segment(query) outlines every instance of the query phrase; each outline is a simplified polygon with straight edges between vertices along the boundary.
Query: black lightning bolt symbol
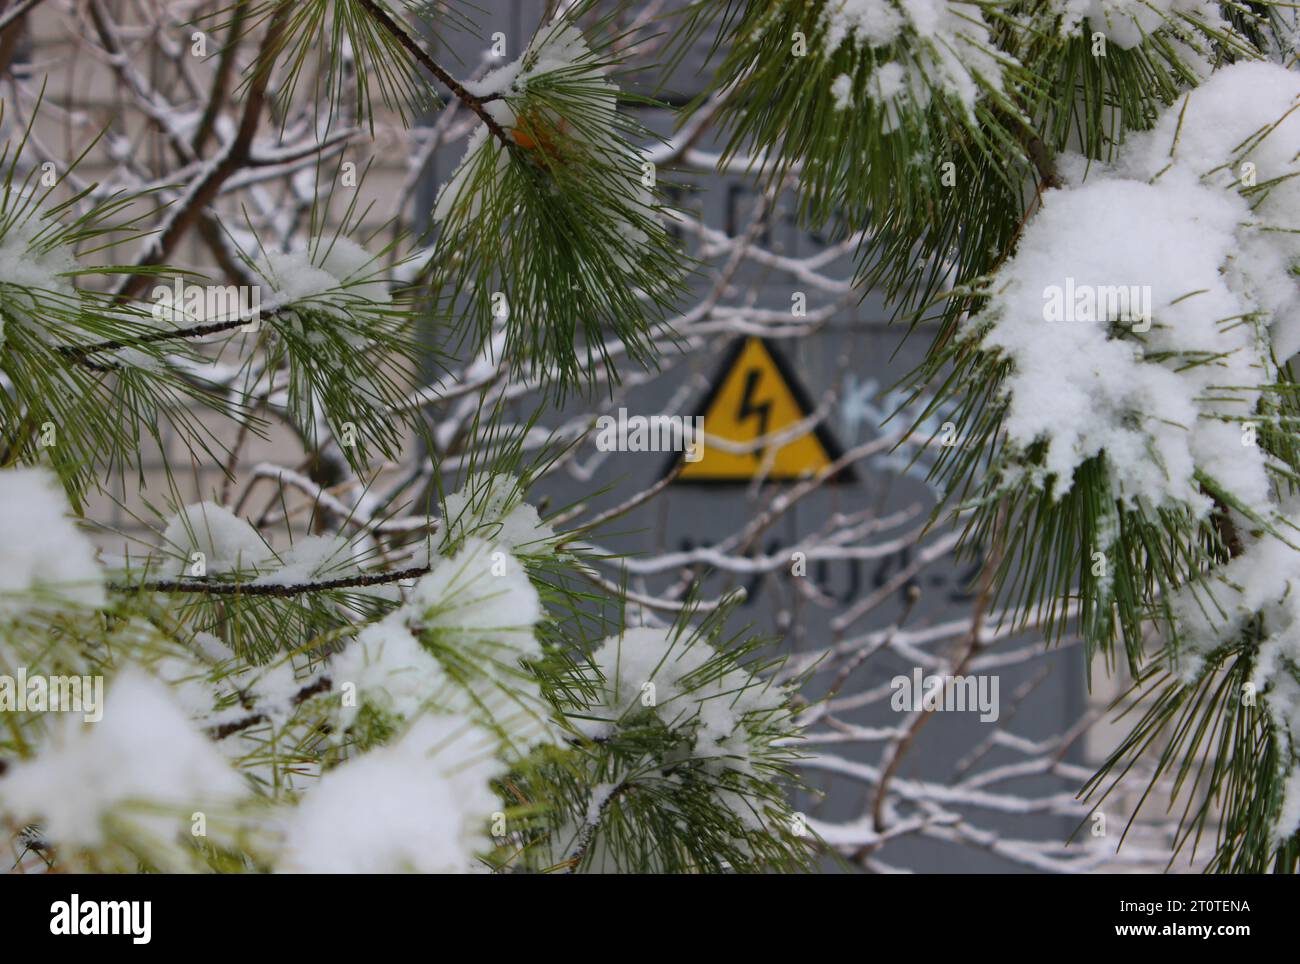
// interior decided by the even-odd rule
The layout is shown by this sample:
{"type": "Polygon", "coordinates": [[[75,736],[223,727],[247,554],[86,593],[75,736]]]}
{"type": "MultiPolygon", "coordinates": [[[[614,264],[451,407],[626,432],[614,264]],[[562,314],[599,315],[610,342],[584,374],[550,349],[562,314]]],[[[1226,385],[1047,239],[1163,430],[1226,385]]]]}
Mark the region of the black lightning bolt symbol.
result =
{"type": "MultiPolygon", "coordinates": [[[[770,400],[756,404],[753,397],[762,375],[762,369],[754,368],[747,371],[741,402],[737,414],[737,421],[741,423],[752,416],[757,416],[759,420],[759,429],[755,437],[761,437],[768,434],[768,429],[771,405],[770,400]]],[[[757,450],[752,453],[755,460],[760,460],[764,450],[757,450]]]]}

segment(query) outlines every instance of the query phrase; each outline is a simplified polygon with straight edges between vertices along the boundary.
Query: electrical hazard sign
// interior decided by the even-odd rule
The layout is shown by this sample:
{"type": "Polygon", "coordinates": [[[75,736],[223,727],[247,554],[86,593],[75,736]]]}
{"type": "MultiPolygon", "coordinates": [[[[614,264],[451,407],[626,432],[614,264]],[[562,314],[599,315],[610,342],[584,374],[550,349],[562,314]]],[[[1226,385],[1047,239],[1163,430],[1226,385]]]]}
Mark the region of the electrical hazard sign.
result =
{"type": "MultiPolygon", "coordinates": [[[[747,337],[732,347],[698,413],[703,417],[704,450],[691,453],[692,457],[684,459],[677,483],[745,483],[757,478],[773,481],[797,481],[831,471],[834,460],[842,454],[829,432],[820,424],[791,438],[783,436],[815,412],[794,371],[782,358],[777,349],[761,338],[747,337]],[[754,441],[777,436],[769,446],[753,446],[754,441]]],[[[851,472],[842,469],[830,482],[852,481],[851,472]]]]}

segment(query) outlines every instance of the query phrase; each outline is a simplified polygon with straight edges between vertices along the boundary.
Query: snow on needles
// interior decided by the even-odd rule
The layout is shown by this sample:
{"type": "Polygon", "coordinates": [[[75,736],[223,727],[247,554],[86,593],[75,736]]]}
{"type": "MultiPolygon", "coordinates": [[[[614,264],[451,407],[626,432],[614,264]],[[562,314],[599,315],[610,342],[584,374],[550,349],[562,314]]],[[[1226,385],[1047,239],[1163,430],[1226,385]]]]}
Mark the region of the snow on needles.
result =
{"type": "Polygon", "coordinates": [[[409,622],[425,633],[435,634],[452,644],[495,651],[507,659],[541,656],[541,652],[531,629],[542,616],[540,600],[523,566],[509,552],[481,539],[470,537],[455,556],[440,560],[415,586],[407,610],[409,622]]]}
{"type": "Polygon", "coordinates": [[[257,574],[251,584],[262,586],[291,586],[340,577],[357,570],[351,545],[345,537],[334,535],[310,535],[301,537],[278,554],[265,542],[253,525],[212,501],[187,505],[169,520],[162,537],[163,571],[171,577],[186,576],[198,578],[212,574],[257,574]]]}
{"type": "Polygon", "coordinates": [[[702,793],[734,822],[729,832],[738,847],[749,847],[748,834],[766,832],[774,815],[763,793],[773,778],[773,768],[789,762],[773,734],[789,737],[794,728],[785,690],[756,675],[731,652],[715,649],[707,639],[680,628],[631,628],[602,642],[590,657],[592,695],[568,714],[572,725],[588,739],[616,747],[615,756],[623,760],[613,772],[604,767],[590,774],[591,791],[583,808],[572,813],[552,835],[552,853],[557,861],[585,852],[583,868],[600,873],[620,870],[620,847],[598,829],[605,811],[619,804],[621,791],[632,785],[648,788],[670,808],[681,807],[677,819],[687,822],[702,793]]]}
{"type": "Polygon", "coordinates": [[[1186,503],[1202,513],[1211,507],[1193,478],[1200,465],[1257,504],[1268,497],[1261,452],[1243,453],[1239,427],[1209,419],[1208,415],[1249,416],[1259,395],[1256,391],[1209,392],[1210,385],[1255,386],[1266,380],[1265,351],[1252,324],[1227,325],[1251,311],[1249,303],[1229,288],[1221,271],[1234,250],[1236,225],[1247,213],[1243,199],[1210,190],[1179,172],[1170,172],[1154,185],[1128,179],[1096,179],[1076,188],[1048,194],[1020,240],[1016,257],[998,274],[981,320],[993,321],[981,343],[1014,363],[1004,387],[1009,406],[1004,425],[1011,443],[1024,451],[1041,439],[1048,443],[1041,470],[1053,478],[1057,497],[1069,490],[1078,465],[1105,452],[1117,495],[1127,503],[1142,498],[1158,506],[1186,503]],[[1145,333],[1146,318],[1124,321],[1109,303],[1096,308],[1098,320],[1088,320],[1075,297],[1054,317],[1055,291],[1064,299],[1075,293],[1130,290],[1130,286],[1149,287],[1152,317],[1145,333]],[[1132,337],[1114,337],[1112,325],[1133,327],[1132,337]],[[1226,352],[1221,359],[1192,367],[1217,352],[1226,352]]]}
{"type": "Polygon", "coordinates": [[[130,666],[117,675],[106,692],[102,720],[84,725],[79,714],[62,715],[49,741],[33,759],[15,763],[0,783],[0,809],[20,822],[39,818],[44,834],[55,844],[93,847],[105,841],[104,818],[129,821],[165,840],[189,831],[192,811],[233,805],[247,793],[244,782],[226,762],[211,741],[195,730],[167,685],[139,669],[130,666]]]}
{"type": "MultiPolygon", "coordinates": [[[[11,321],[20,319],[29,324],[37,320],[42,299],[68,299],[75,293],[67,274],[77,269],[77,263],[64,246],[57,245],[47,248],[39,243],[41,226],[31,220],[16,222],[0,229],[0,302],[6,310],[0,314],[0,345],[4,344],[6,315],[11,321]]],[[[0,204],[0,214],[4,205],[0,204]]]]}
{"type": "Polygon", "coordinates": [[[533,629],[543,616],[540,598],[521,562],[502,547],[471,536],[454,556],[442,559],[417,583],[402,614],[407,626],[449,666],[458,683],[441,703],[441,708],[472,716],[496,730],[508,748],[518,751],[551,737],[551,708],[536,680],[523,664],[544,655],[533,629]]]}
{"type": "Polygon", "coordinates": [[[356,700],[340,702],[340,734],[353,724],[362,707],[369,706],[396,719],[413,719],[430,700],[436,700],[447,687],[449,679],[434,656],[423,647],[402,621],[400,612],[364,628],[344,651],[332,659],[330,672],[337,688],[354,687],[356,700]]]}
{"type": "Polygon", "coordinates": [[[71,295],[72,288],[65,275],[77,269],[76,261],[59,246],[46,251],[38,242],[39,226],[29,221],[23,223],[10,225],[0,239],[0,284],[71,295]]]}
{"type": "Polygon", "coordinates": [[[457,542],[471,534],[487,539],[511,551],[534,554],[544,552],[555,537],[553,530],[541,521],[535,508],[523,500],[517,479],[505,474],[493,474],[481,482],[471,482],[447,497],[445,503],[446,537],[449,542],[457,542]]]}
{"type": "Polygon", "coordinates": [[[392,299],[386,281],[378,276],[379,268],[376,258],[350,239],[341,236],[332,238],[317,238],[288,252],[267,252],[258,269],[274,292],[274,303],[302,305],[330,316],[345,319],[359,307],[390,304],[392,299]]]}
{"type": "MultiPolygon", "coordinates": [[[[1243,551],[1206,580],[1181,590],[1171,603],[1179,633],[1179,674],[1188,683],[1203,674],[1207,656],[1218,648],[1234,644],[1257,618],[1261,632],[1250,682],[1273,723],[1282,747],[1278,762],[1284,773],[1289,772],[1274,833],[1280,842],[1300,828],[1300,551],[1275,536],[1264,533],[1249,538],[1243,551]]],[[[1282,533],[1289,542],[1300,529],[1300,499],[1293,498],[1282,506],[1282,533]]]]}
{"type": "Polygon", "coordinates": [[[429,573],[418,580],[406,604],[360,632],[354,642],[332,660],[331,673],[336,689],[351,687],[356,703],[341,706],[339,735],[356,721],[363,707],[387,721],[410,720],[422,712],[463,714],[497,733],[504,749],[517,753],[552,737],[551,707],[524,663],[543,656],[533,629],[543,615],[540,599],[523,565],[501,544],[469,536],[451,557],[435,557],[429,573]]]}
{"type": "Polygon", "coordinates": [[[1060,4],[1062,16],[1060,31],[1064,37],[1081,29],[1085,20],[1090,31],[1102,33],[1111,42],[1124,49],[1136,47],[1148,36],[1164,27],[1189,21],[1224,30],[1230,29],[1221,16],[1218,4],[1207,0],[1065,0],[1060,4]]]}
{"type": "Polygon", "coordinates": [[[1122,154],[1125,174],[1142,179],[1155,178],[1168,165],[1197,173],[1205,184],[1231,194],[1247,191],[1251,209],[1237,236],[1242,250],[1226,265],[1230,284],[1256,300],[1271,331],[1274,353],[1280,363],[1300,350],[1300,290],[1292,271],[1300,262],[1300,157],[1300,118],[1295,110],[1300,101],[1300,74],[1272,64],[1244,63],[1223,69],[1187,96],[1185,112],[1180,102],[1163,113],[1152,132],[1139,136],[1122,154]]]}
{"type": "MultiPolygon", "coordinates": [[[[935,93],[950,97],[970,115],[978,98],[986,92],[1001,92],[1004,54],[998,54],[978,4],[937,0],[832,0],[824,6],[819,26],[823,51],[829,56],[847,42],[860,47],[882,48],[904,39],[911,56],[879,66],[868,84],[869,97],[885,107],[886,132],[897,126],[900,101],[909,103],[908,110],[923,110],[935,93]]],[[[837,77],[832,88],[837,107],[843,109],[849,101],[843,80],[837,77]]]]}
{"type": "Polygon", "coordinates": [[[67,502],[55,479],[45,469],[16,468],[0,471],[0,532],[5,533],[0,549],[0,618],[7,618],[44,603],[54,602],[95,607],[104,602],[103,580],[92,543],[67,516],[67,502]]]}
{"type": "MultiPolygon", "coordinates": [[[[618,89],[604,75],[579,27],[558,19],[538,31],[519,59],[492,71],[481,80],[464,84],[467,91],[478,97],[499,97],[484,104],[485,112],[506,131],[520,130],[511,136],[523,147],[532,144],[532,134],[542,143],[533,146],[544,151],[550,148],[545,133],[533,127],[562,131],[567,140],[588,142],[589,147],[605,153],[617,150],[614,125],[618,89]],[[516,112],[521,109],[547,114],[545,107],[527,103],[530,88],[558,77],[568,84],[580,83],[583,93],[582,124],[570,124],[566,118],[524,114],[523,123],[516,112]]],[[[486,125],[481,123],[469,137],[463,159],[439,191],[432,216],[435,222],[449,221],[462,206],[469,220],[477,218],[490,190],[511,162],[509,152],[491,143],[492,136],[486,125]]],[[[645,217],[654,216],[644,192],[640,192],[639,162],[628,170],[629,207],[645,210],[645,217]]]]}
{"type": "Polygon", "coordinates": [[[1203,515],[1211,506],[1193,477],[1202,471],[1247,506],[1267,514],[1271,500],[1263,450],[1243,442],[1242,421],[1253,416],[1263,389],[1274,379],[1272,355],[1283,361],[1297,346],[1297,291],[1291,269],[1300,261],[1300,247],[1290,230],[1300,225],[1300,193],[1292,180],[1300,147],[1300,125],[1288,112],[1300,96],[1300,75],[1265,63],[1227,67],[1165,112],[1152,131],[1133,137],[1114,168],[1067,159],[1061,167],[1071,185],[1045,193],[1012,258],[991,282],[989,302],[970,329],[986,348],[1012,361],[1005,389],[1008,440],[1023,453],[1038,441],[1047,443],[1039,477],[1052,476],[1055,496],[1070,490],[1077,467],[1104,452],[1117,496],[1130,505],[1141,499],[1153,506],[1186,506],[1203,515]],[[1283,177],[1263,195],[1249,192],[1255,170],[1260,183],[1283,177]]]}
{"type": "Polygon", "coordinates": [[[336,535],[309,535],[298,538],[289,548],[278,554],[280,567],[273,571],[262,574],[255,580],[255,584],[284,586],[297,585],[330,578],[339,578],[348,570],[355,571],[356,567],[352,562],[352,548],[347,538],[336,535]]]}
{"type": "MultiPolygon", "coordinates": [[[[756,724],[770,723],[774,714],[784,714],[785,693],[731,661],[701,638],[691,641],[673,629],[635,628],[605,640],[590,658],[601,682],[599,697],[582,714],[590,719],[575,721],[579,729],[591,739],[607,739],[621,727],[647,713],[693,742],[692,756],[715,774],[726,771],[755,776],[754,760],[761,747],[756,724]]],[[[740,810],[749,823],[753,814],[740,810]]]]}
{"type": "Polygon", "coordinates": [[[273,553],[250,523],[212,501],[188,505],[170,520],[163,533],[164,552],[170,557],[168,565],[170,575],[178,576],[183,573],[195,576],[253,570],[266,564],[273,553]]]}
{"type": "Polygon", "coordinates": [[[1300,827],[1300,505],[1295,499],[1278,502],[1266,452],[1246,431],[1269,411],[1259,403],[1277,379],[1276,365],[1300,350],[1300,183],[1300,75],[1275,64],[1245,63],[1223,68],[1164,112],[1149,131],[1132,136],[1114,166],[1064,158],[1060,168],[1069,186],[1045,194],[1010,260],[991,282],[987,306],[968,328],[968,336],[1012,365],[1004,386],[1007,434],[1013,450],[1025,456],[1036,443],[1046,447],[1040,460],[1023,459],[1006,482],[1028,467],[1033,482],[1052,480],[1054,495],[1068,491],[1082,462],[1104,453],[1115,495],[1130,506],[1186,507],[1203,516],[1213,507],[1199,481],[1204,475],[1247,512],[1233,514],[1241,546],[1230,561],[1178,591],[1171,601],[1174,654],[1181,680],[1190,685],[1244,644],[1252,650],[1253,685],[1278,734],[1284,796],[1274,829],[1281,840],[1300,827]]]}
{"type": "Polygon", "coordinates": [[[494,757],[494,737],[468,720],[454,716],[422,716],[394,743],[369,751],[326,773],[287,819],[284,848],[276,869],[301,873],[417,873],[462,872],[472,869],[475,854],[490,848],[489,820],[502,807],[489,782],[505,773],[505,766],[494,757]]]}

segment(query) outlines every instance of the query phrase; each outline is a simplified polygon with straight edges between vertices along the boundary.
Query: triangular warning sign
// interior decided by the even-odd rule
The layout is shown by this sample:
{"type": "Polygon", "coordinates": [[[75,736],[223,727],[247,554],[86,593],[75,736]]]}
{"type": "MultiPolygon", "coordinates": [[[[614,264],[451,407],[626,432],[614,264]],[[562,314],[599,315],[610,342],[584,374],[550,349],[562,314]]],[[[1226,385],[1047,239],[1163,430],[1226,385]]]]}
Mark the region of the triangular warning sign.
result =
{"type": "MultiPolygon", "coordinates": [[[[755,336],[739,340],[730,350],[697,414],[703,416],[705,439],[702,453],[696,461],[685,460],[677,483],[746,483],[760,476],[769,481],[792,481],[806,479],[828,471],[842,452],[822,425],[781,445],[775,453],[767,449],[736,453],[714,443],[716,439],[742,443],[783,432],[807,417],[815,410],[791,368],[785,363],[774,346],[755,336]]],[[[851,471],[842,469],[832,481],[851,481],[851,471]]]]}

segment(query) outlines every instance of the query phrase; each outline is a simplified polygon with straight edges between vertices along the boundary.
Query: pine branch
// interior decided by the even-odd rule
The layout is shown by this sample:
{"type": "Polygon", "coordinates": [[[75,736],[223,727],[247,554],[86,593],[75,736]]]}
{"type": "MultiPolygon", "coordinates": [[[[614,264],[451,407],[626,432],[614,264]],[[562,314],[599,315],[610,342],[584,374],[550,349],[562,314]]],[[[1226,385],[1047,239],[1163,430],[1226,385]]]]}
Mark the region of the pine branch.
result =
{"type": "Polygon", "coordinates": [[[577,844],[573,852],[565,861],[567,865],[566,874],[576,873],[586,855],[593,837],[608,807],[624,794],[632,789],[635,785],[632,781],[625,780],[613,788],[600,803],[595,814],[586,817],[579,831],[577,844]]]}
{"type": "Polygon", "coordinates": [[[218,64],[206,106],[195,131],[191,148],[196,155],[201,155],[215,128],[216,121],[225,102],[230,79],[235,63],[235,58],[247,18],[250,0],[238,0],[229,28],[229,37],[219,56],[218,64]]]}
{"type": "MultiPolygon", "coordinates": [[[[267,714],[258,712],[233,721],[208,728],[207,733],[214,740],[221,740],[269,720],[267,714]]],[[[291,706],[299,706],[315,695],[329,691],[332,687],[332,680],[327,676],[322,676],[314,682],[299,689],[291,699],[291,706]]],[[[4,770],[0,770],[2,776],[4,770]]]]}
{"type": "Polygon", "coordinates": [[[491,133],[507,147],[515,147],[515,142],[485,108],[485,101],[470,93],[450,74],[443,68],[418,44],[407,33],[376,0],[358,0],[361,7],[423,66],[451,91],[456,98],[479,117],[491,133]]]}
{"type": "MultiPolygon", "coordinates": [[[[93,354],[139,347],[168,341],[203,337],[207,335],[228,331],[245,326],[249,323],[250,319],[245,317],[197,325],[188,328],[148,333],[137,338],[123,339],[112,339],[86,345],[60,345],[54,350],[75,361],[80,361],[93,354]]],[[[273,315],[284,309],[278,309],[273,315]]]]}
{"type": "MultiPolygon", "coordinates": [[[[137,268],[154,267],[166,261],[188,231],[198,220],[228,179],[248,163],[252,156],[252,144],[267,98],[267,91],[274,64],[270,58],[258,56],[235,136],[218,156],[208,163],[206,171],[188,189],[162,231],[151,240],[144,253],[136,263],[137,268]]],[[[261,46],[263,53],[276,48],[286,27],[291,4],[283,4],[272,18],[261,46]]],[[[133,296],[141,290],[149,277],[148,273],[138,273],[127,278],[118,295],[125,297],[133,296]]]]}
{"type": "Polygon", "coordinates": [[[2,31],[40,4],[44,0],[20,0],[0,15],[0,31],[2,31]]]}
{"type": "Polygon", "coordinates": [[[247,582],[203,582],[185,579],[151,580],[136,584],[117,583],[110,586],[111,591],[125,593],[152,592],[169,593],[195,593],[209,595],[242,596],[289,597],[307,593],[382,585],[427,575],[431,568],[427,565],[380,573],[371,573],[319,581],[288,584],[263,584],[247,582]]]}

